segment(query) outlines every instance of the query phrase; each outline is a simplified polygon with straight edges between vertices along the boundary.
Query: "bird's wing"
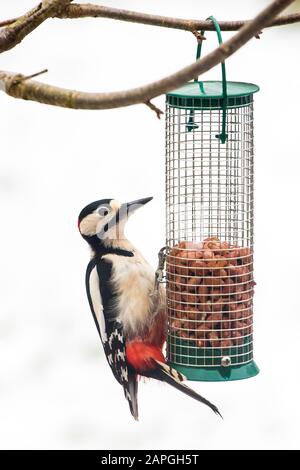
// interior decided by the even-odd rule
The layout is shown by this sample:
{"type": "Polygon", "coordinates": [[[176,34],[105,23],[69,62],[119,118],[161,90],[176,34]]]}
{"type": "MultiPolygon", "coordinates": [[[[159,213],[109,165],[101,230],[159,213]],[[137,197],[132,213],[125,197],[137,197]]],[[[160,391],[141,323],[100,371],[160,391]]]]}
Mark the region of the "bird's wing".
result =
{"type": "Polygon", "coordinates": [[[135,419],[138,419],[137,397],[137,378],[135,373],[129,369],[126,359],[126,342],[123,333],[122,324],[116,320],[116,298],[110,284],[112,265],[109,260],[102,259],[91,261],[88,266],[86,276],[86,289],[89,302],[96,326],[101,338],[107,360],[117,381],[123,386],[125,396],[128,401],[131,412],[135,419]]]}
{"type": "Polygon", "coordinates": [[[137,377],[136,373],[128,366],[126,358],[126,341],[124,337],[122,325],[116,321],[113,321],[108,327],[108,341],[103,344],[108,361],[115,377],[123,387],[125,398],[127,399],[131,413],[136,420],[138,420],[137,389],[138,387],[137,377]]]}
{"type": "Polygon", "coordinates": [[[87,266],[86,275],[86,290],[89,303],[92,314],[99,334],[101,338],[102,342],[107,342],[107,337],[105,319],[103,309],[103,304],[100,290],[100,286],[99,279],[97,271],[97,260],[93,258],[87,266]]]}

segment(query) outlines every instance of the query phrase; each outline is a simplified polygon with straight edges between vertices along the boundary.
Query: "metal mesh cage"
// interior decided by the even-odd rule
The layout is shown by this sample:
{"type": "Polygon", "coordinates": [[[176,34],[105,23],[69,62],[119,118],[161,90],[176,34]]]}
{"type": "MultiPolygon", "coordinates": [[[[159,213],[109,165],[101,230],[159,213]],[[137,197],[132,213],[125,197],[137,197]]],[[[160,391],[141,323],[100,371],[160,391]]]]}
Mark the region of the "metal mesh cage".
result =
{"type": "MultiPolygon", "coordinates": [[[[250,365],[253,360],[253,336],[252,332],[253,306],[253,175],[253,95],[249,95],[247,102],[227,110],[226,131],[229,137],[225,145],[216,136],[221,131],[222,111],[215,100],[211,109],[208,100],[206,109],[198,109],[190,98],[187,107],[175,107],[168,97],[166,107],[166,238],[167,251],[166,266],[168,318],[168,360],[189,378],[205,380],[205,372],[199,375],[197,371],[218,369],[221,376],[238,367],[250,365]]],[[[248,371],[245,376],[255,375],[248,371]]],[[[220,380],[211,376],[210,380],[220,380]]]]}

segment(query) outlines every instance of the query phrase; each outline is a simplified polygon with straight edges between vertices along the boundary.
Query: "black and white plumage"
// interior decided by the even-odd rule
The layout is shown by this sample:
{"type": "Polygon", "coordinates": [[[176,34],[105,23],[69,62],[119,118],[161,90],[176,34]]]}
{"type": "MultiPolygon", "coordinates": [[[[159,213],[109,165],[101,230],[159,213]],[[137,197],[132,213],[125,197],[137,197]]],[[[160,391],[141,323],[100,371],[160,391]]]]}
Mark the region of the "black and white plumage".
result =
{"type": "MultiPolygon", "coordinates": [[[[128,400],[131,412],[136,419],[138,418],[137,407],[137,391],[138,383],[136,379],[136,374],[128,368],[125,356],[125,343],[122,324],[118,321],[117,310],[117,302],[116,295],[113,291],[110,283],[112,274],[112,263],[104,258],[100,255],[100,259],[94,257],[88,265],[86,273],[86,289],[90,307],[93,315],[96,326],[100,336],[108,363],[116,379],[123,387],[125,398],[128,400]]],[[[132,256],[128,251],[121,254],[127,256],[132,256]]]]}
{"type": "Polygon", "coordinates": [[[122,204],[112,199],[103,199],[90,204],[81,211],[78,221],[80,233],[89,244],[92,250],[92,258],[88,265],[86,273],[86,290],[93,317],[102,342],[108,363],[116,379],[122,386],[133,417],[138,420],[137,392],[138,388],[138,376],[143,376],[166,382],[188,395],[210,407],[215,413],[219,413],[215,405],[181,383],[185,378],[166,363],[162,350],[166,337],[166,313],[165,292],[161,285],[155,288],[155,272],[142,255],[124,236],[124,228],[130,214],[153,198],[145,198],[130,203],[122,204]]]}

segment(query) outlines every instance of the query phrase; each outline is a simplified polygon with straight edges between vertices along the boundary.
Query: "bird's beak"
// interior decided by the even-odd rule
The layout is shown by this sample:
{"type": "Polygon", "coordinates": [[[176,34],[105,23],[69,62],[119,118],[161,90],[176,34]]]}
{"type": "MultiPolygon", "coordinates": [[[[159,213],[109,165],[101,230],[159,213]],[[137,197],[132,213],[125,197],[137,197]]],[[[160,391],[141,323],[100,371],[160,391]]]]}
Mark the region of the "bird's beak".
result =
{"type": "Polygon", "coordinates": [[[149,202],[154,198],[152,197],[146,197],[148,198],[144,198],[136,200],[126,203],[122,204],[121,208],[124,210],[126,209],[127,216],[131,215],[135,211],[149,202]]]}

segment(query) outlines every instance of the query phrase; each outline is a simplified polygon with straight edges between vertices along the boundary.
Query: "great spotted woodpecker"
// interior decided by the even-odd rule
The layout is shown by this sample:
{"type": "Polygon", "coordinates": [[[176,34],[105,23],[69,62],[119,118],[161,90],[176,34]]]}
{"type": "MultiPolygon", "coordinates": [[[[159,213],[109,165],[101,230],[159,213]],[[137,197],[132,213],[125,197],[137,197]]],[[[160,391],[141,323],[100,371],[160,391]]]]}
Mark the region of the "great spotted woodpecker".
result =
{"type": "Polygon", "coordinates": [[[124,236],[124,228],[128,218],[132,213],[152,199],[150,197],[123,204],[113,199],[98,200],[86,206],[80,213],[78,221],[79,232],[92,248],[92,258],[87,267],[86,276],[86,287],[89,304],[103,345],[107,360],[116,379],[122,386],[133,417],[138,420],[138,406],[137,397],[139,376],[149,377],[168,383],[188,395],[209,406],[215,413],[219,414],[217,407],[182,383],[185,378],[178,372],[167,364],[162,351],[166,338],[166,310],[164,288],[160,285],[155,290],[155,273],[139,251],[124,236]]]}

